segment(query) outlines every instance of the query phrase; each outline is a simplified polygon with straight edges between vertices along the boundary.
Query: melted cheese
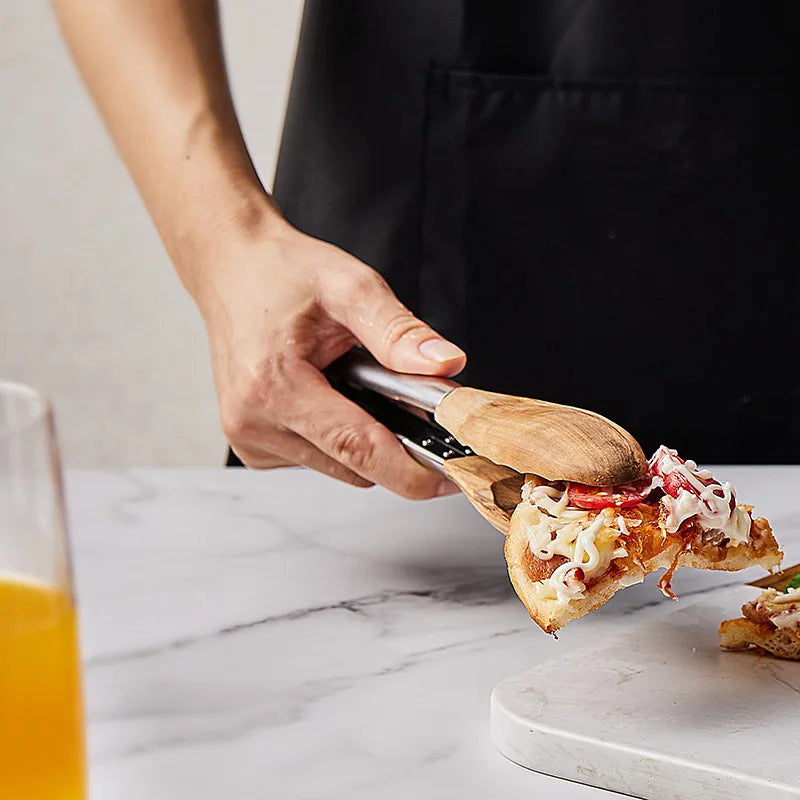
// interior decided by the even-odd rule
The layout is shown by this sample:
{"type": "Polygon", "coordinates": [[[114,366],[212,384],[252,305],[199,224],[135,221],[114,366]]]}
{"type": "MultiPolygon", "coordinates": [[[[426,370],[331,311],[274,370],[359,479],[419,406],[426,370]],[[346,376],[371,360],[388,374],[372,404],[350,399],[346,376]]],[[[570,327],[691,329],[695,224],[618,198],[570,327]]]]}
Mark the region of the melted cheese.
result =
{"type": "Polygon", "coordinates": [[[604,509],[594,517],[587,511],[568,507],[568,486],[562,490],[549,485],[533,486],[527,483],[525,497],[532,507],[525,509],[523,519],[528,537],[529,548],[534,556],[542,560],[549,560],[557,554],[568,560],[559,566],[548,579],[539,582],[548,586],[557,601],[565,604],[574,599],[583,599],[586,582],[605,573],[613,559],[626,556],[628,551],[617,545],[617,537],[623,532],[625,523],[612,509],[604,509]],[[583,570],[583,579],[578,579],[574,574],[577,569],[583,570]]]}
{"type": "Polygon", "coordinates": [[[662,445],[653,457],[661,456],[661,469],[667,474],[677,472],[697,493],[679,488],[677,499],[665,494],[661,501],[667,511],[666,530],[675,533],[685,521],[694,517],[703,530],[720,530],[734,547],[749,541],[751,521],[750,516],[744,508],[735,504],[735,491],[729,482],[722,484],[715,482],[708,486],[704,483],[714,478],[708,469],[699,469],[695,461],[689,460],[682,464],[676,457],[678,452],[662,445]],[[732,499],[734,506],[731,510],[732,499]]]}
{"type": "Polygon", "coordinates": [[[783,612],[771,618],[771,621],[777,628],[788,629],[800,628],[800,608],[799,610],[788,612],[783,612]]]}
{"type": "Polygon", "coordinates": [[[800,588],[791,588],[784,592],[779,592],[774,589],[770,591],[775,593],[767,598],[769,603],[776,604],[783,604],[796,602],[800,605],[800,588]]]}
{"type": "Polygon", "coordinates": [[[769,615],[770,620],[777,628],[791,629],[800,628],[800,589],[790,589],[784,593],[771,588],[766,590],[758,597],[757,602],[769,615]]]}

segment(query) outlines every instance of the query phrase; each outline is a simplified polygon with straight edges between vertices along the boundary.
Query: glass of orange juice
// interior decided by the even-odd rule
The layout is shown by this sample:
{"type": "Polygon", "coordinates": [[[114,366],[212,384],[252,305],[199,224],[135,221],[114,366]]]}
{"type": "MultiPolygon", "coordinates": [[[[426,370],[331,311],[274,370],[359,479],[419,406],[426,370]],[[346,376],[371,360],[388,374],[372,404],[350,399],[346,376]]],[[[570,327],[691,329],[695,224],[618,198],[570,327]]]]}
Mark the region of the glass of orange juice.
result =
{"type": "Polygon", "coordinates": [[[23,385],[0,382],[0,799],[9,800],[85,800],[84,747],[76,617],[59,461],[50,406],[42,396],[23,385]]]}

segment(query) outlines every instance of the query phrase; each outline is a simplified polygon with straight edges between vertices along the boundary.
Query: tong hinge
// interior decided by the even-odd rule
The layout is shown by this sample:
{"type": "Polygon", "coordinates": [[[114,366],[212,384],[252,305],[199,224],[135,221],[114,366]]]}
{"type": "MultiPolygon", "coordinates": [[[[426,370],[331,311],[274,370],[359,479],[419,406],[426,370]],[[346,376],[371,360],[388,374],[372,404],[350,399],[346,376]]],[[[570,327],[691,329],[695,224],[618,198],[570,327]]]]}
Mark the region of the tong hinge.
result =
{"type": "Polygon", "coordinates": [[[397,437],[411,454],[419,460],[425,461],[441,469],[445,461],[452,458],[474,455],[473,451],[459,442],[451,434],[441,435],[444,430],[434,424],[429,423],[430,431],[414,437],[407,436],[396,432],[397,437]]]}

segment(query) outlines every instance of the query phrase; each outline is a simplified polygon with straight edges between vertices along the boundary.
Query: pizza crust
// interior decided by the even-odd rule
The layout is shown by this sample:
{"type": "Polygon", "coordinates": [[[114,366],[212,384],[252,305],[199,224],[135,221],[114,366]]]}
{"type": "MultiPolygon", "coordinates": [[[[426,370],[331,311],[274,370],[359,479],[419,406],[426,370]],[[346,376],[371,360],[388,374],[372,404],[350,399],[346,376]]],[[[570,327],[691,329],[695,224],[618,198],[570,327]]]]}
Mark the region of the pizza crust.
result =
{"type": "Polygon", "coordinates": [[[559,603],[542,595],[536,588],[542,586],[541,582],[532,580],[526,568],[526,553],[529,549],[527,534],[523,525],[514,525],[513,517],[505,545],[505,553],[510,578],[517,594],[525,606],[534,622],[547,633],[553,633],[569,622],[593,611],[605,603],[620,589],[644,579],[645,575],[661,567],[668,568],[679,547],[674,543],[660,554],[642,562],[643,567],[635,565],[624,573],[624,587],[621,574],[610,571],[585,591],[583,599],[571,601],[567,604],[559,603]]]}
{"type": "Polygon", "coordinates": [[[758,564],[769,571],[780,565],[783,556],[766,519],[753,519],[749,541],[736,547],[728,547],[701,542],[692,522],[687,523],[675,534],[666,533],[656,507],[643,504],[632,509],[621,510],[623,516],[638,512],[643,518],[639,526],[630,529],[628,556],[614,561],[606,573],[585,589],[583,598],[563,603],[548,595],[545,583],[531,578],[529,541],[526,526],[516,511],[512,516],[504,548],[511,582],[534,622],[548,633],[553,633],[570,621],[590,613],[605,603],[619,590],[644,579],[645,575],[662,568],[667,569],[683,566],[702,569],[735,571],[758,564]]]}
{"type": "Polygon", "coordinates": [[[780,658],[800,660],[800,632],[794,630],[777,628],[769,623],[758,623],[745,618],[722,621],[719,629],[720,647],[730,650],[745,650],[751,648],[760,649],[780,658]]]}
{"type": "Polygon", "coordinates": [[[769,572],[780,566],[783,556],[768,521],[763,518],[756,518],[752,520],[749,543],[725,548],[707,544],[694,545],[691,550],[682,554],[679,566],[709,570],[737,571],[754,566],[760,566],[769,572]]]}

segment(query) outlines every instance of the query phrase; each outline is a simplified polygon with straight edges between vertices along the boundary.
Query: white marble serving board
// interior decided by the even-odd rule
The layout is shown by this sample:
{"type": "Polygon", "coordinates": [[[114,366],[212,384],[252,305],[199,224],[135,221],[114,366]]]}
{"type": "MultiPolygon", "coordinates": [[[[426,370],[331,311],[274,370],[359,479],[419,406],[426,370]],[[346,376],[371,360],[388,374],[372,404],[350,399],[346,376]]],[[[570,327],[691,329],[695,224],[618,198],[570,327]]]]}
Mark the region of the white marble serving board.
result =
{"type": "Polygon", "coordinates": [[[502,681],[494,689],[491,700],[492,737],[500,752],[516,763],[543,773],[652,800],[771,800],[775,798],[800,798],[800,664],[743,652],[722,652],[717,645],[717,626],[722,619],[736,616],[740,605],[758,594],[756,588],[736,586],[711,592],[693,604],[665,614],[663,620],[633,628],[630,632],[541,664],[502,681]]]}

